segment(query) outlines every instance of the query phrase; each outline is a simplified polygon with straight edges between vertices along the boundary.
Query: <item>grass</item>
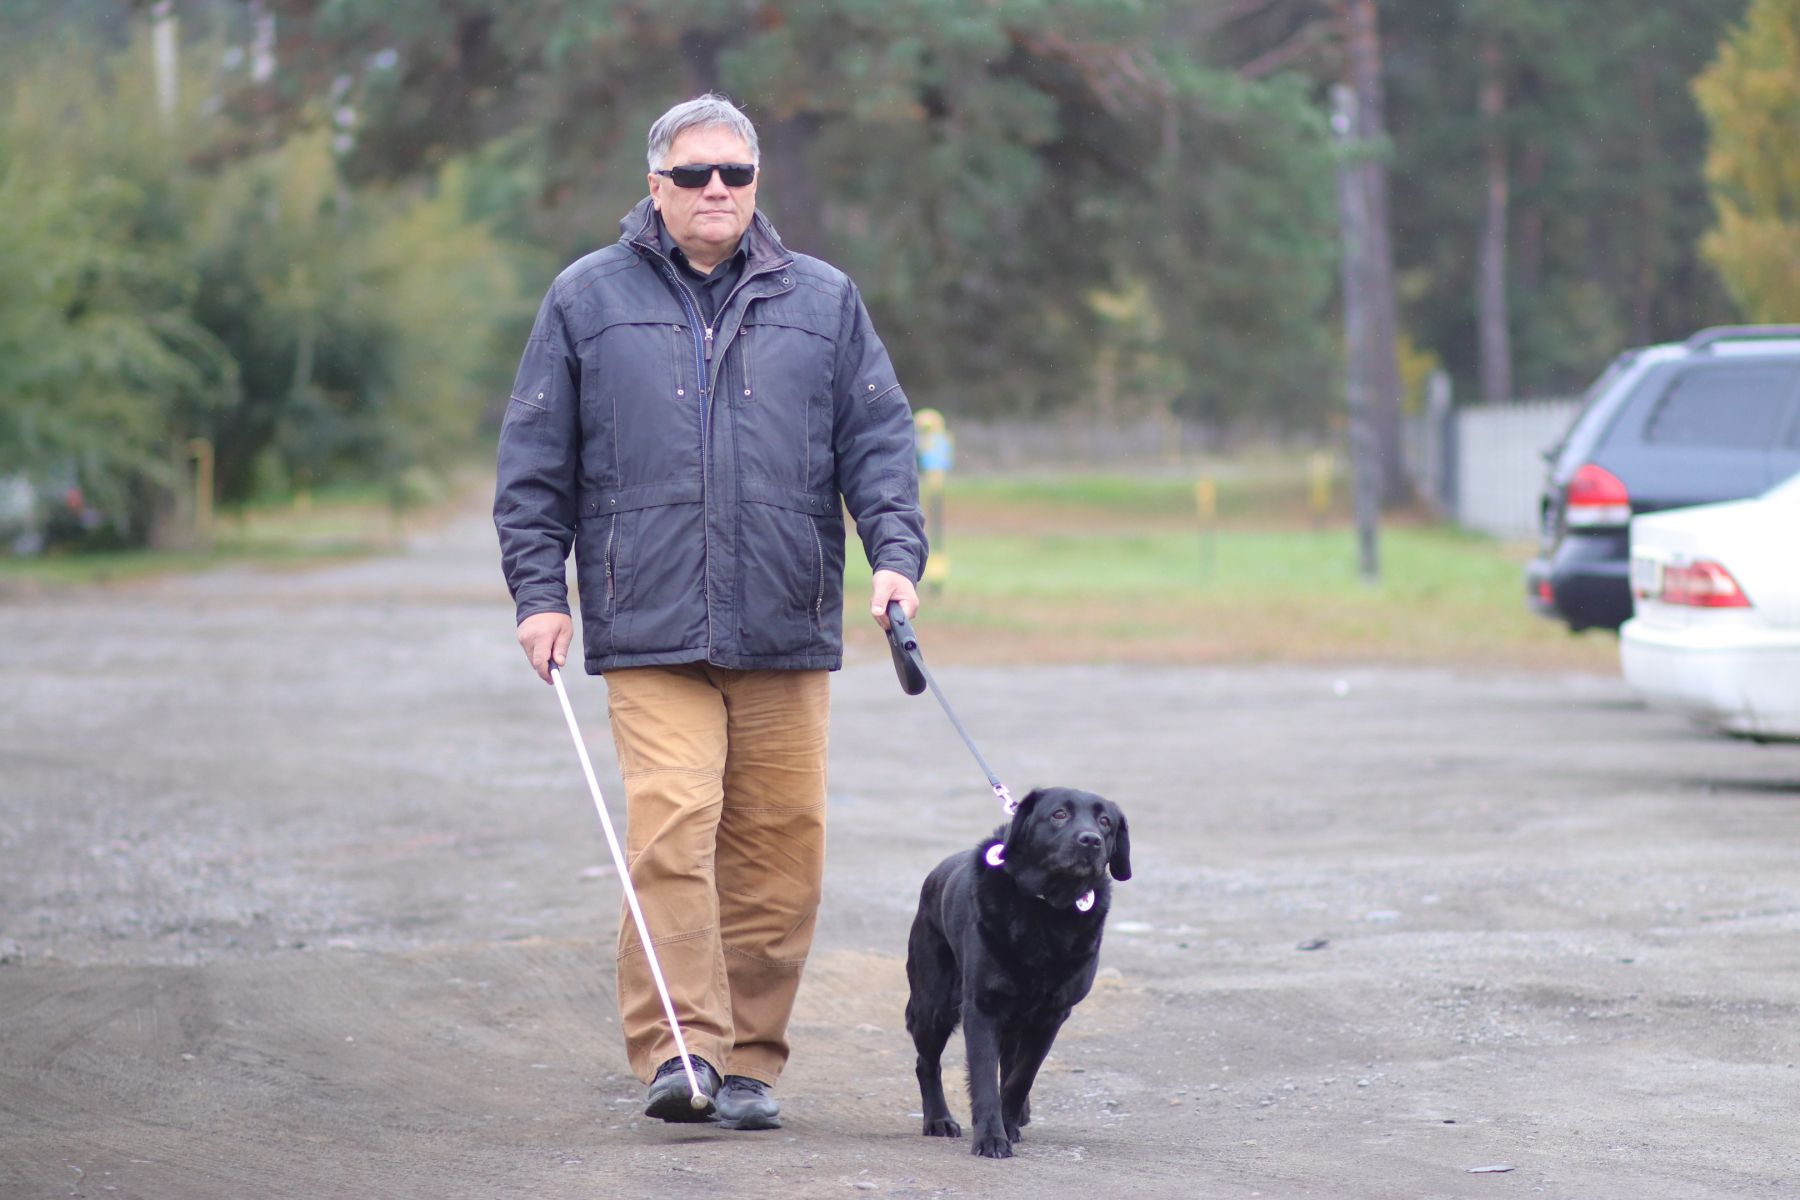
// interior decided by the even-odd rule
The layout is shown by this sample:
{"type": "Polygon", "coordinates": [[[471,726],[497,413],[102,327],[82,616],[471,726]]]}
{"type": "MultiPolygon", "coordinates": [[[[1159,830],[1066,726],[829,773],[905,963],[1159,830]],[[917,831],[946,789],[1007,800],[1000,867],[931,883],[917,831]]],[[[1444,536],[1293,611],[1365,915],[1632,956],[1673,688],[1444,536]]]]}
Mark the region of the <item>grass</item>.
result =
{"type": "MultiPolygon", "coordinates": [[[[1576,636],[1526,611],[1521,575],[1530,550],[1408,516],[1385,521],[1380,537],[1381,578],[1369,585],[1358,576],[1355,538],[1341,493],[1323,516],[1312,514],[1304,465],[1295,460],[1238,461],[1205,467],[1216,488],[1217,520],[1204,530],[1196,516],[1195,472],[1162,467],[1135,474],[1095,472],[952,478],[941,507],[944,527],[934,535],[934,558],[949,569],[941,584],[927,587],[920,629],[934,659],[1001,663],[1041,661],[1394,663],[1616,671],[1617,642],[1605,633],[1576,636]]],[[[117,582],[238,562],[285,569],[380,552],[398,546],[407,532],[377,488],[321,491],[305,503],[257,506],[220,518],[213,550],[0,559],[0,592],[117,582]]],[[[850,643],[869,653],[884,652],[879,635],[863,615],[869,572],[852,535],[845,624],[850,643]]],[[[407,523],[435,519],[440,507],[414,510],[407,523]]]]}
{"type": "MultiPolygon", "coordinates": [[[[1616,643],[1607,635],[1574,636],[1526,610],[1521,571],[1530,549],[1408,517],[1387,521],[1379,535],[1380,577],[1373,585],[1359,578],[1355,533],[1344,513],[1331,510],[1316,523],[1308,511],[1307,484],[1297,469],[1273,469],[1218,478],[1218,521],[1204,530],[1197,518],[1192,477],[1123,476],[951,481],[933,554],[950,564],[941,586],[927,590],[920,628],[932,651],[966,661],[1306,662],[1438,664],[1580,670],[1616,670],[1616,643]]],[[[866,595],[867,571],[853,546],[850,596],[866,595]]],[[[861,626],[861,606],[852,603],[848,625],[854,641],[876,644],[861,626]]]]}
{"type": "Polygon", "coordinates": [[[76,553],[54,553],[32,558],[0,557],[0,590],[25,591],[54,587],[126,583],[235,563],[247,563],[270,568],[299,567],[369,555],[398,547],[404,539],[407,525],[389,508],[383,491],[366,485],[323,490],[297,500],[257,504],[218,513],[211,547],[162,550],[141,549],[76,553]]]}

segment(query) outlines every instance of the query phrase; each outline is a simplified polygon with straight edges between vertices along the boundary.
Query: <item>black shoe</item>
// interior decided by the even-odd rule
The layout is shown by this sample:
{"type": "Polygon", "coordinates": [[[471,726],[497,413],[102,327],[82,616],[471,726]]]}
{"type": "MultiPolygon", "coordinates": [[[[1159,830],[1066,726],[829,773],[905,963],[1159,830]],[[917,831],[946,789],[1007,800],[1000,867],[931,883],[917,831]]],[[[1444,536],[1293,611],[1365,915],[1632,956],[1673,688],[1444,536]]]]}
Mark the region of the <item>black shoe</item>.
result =
{"type": "Polygon", "coordinates": [[[716,1095],[718,1123],[725,1128],[748,1131],[780,1128],[779,1103],[768,1093],[768,1086],[759,1080],[737,1075],[727,1075],[716,1095]]]}
{"type": "Polygon", "coordinates": [[[671,1058],[660,1065],[648,1091],[645,1115],[669,1122],[709,1122],[715,1119],[716,1111],[715,1098],[720,1088],[720,1079],[715,1069],[703,1058],[692,1056],[693,1069],[705,1102],[703,1107],[695,1108],[681,1057],[671,1058]]]}

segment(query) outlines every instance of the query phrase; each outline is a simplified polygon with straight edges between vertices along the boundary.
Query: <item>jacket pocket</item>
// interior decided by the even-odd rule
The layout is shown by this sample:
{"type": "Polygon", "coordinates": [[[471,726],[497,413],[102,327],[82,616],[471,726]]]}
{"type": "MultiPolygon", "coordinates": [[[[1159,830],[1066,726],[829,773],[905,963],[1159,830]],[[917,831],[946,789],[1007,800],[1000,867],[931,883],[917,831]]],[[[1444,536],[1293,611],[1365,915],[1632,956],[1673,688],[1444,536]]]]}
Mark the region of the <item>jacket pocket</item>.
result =
{"type": "Polygon", "coordinates": [[[580,613],[585,653],[591,657],[601,657],[613,653],[616,590],[614,585],[613,558],[616,547],[618,518],[614,516],[590,517],[584,512],[577,525],[575,543],[577,588],[580,599],[580,613]]]}
{"type": "Polygon", "coordinates": [[[608,527],[604,552],[605,574],[605,596],[609,616],[616,594],[614,568],[614,552],[618,531],[619,517],[615,514],[611,519],[608,527]]]}
{"type": "Polygon", "coordinates": [[[582,590],[584,632],[601,656],[646,654],[706,647],[705,544],[703,508],[698,484],[672,482],[584,494],[577,571],[582,590]]]}
{"type": "Polygon", "coordinates": [[[741,378],[737,396],[733,397],[734,402],[741,406],[748,406],[756,401],[756,374],[755,360],[759,345],[763,339],[760,333],[761,326],[746,323],[740,330],[738,336],[741,348],[738,358],[741,378]]]}
{"type": "Polygon", "coordinates": [[[613,323],[583,344],[584,368],[582,423],[585,468],[590,483],[620,490],[674,478],[700,478],[702,419],[696,361],[698,355],[690,328],[664,320],[613,323]]]}
{"type": "Polygon", "coordinates": [[[835,354],[832,338],[803,323],[804,315],[763,313],[746,322],[732,346],[739,365],[730,388],[741,458],[799,488],[829,477],[831,393],[835,354]]]}
{"type": "Polygon", "coordinates": [[[842,524],[834,498],[746,481],[739,520],[739,633],[745,653],[760,656],[815,654],[837,645],[841,619],[843,552],[842,524]]]}

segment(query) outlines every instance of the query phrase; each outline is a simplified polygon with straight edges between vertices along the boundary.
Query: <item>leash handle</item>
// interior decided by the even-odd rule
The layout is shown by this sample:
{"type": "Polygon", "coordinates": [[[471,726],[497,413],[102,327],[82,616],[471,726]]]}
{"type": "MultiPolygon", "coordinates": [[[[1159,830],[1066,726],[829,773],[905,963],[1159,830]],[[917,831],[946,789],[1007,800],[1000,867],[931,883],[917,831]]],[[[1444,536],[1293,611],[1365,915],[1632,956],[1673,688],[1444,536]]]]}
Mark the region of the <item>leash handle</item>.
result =
{"type": "Polygon", "coordinates": [[[915,633],[898,600],[889,601],[887,612],[889,623],[887,634],[896,671],[903,689],[909,695],[917,695],[929,687],[945,713],[983,771],[1005,814],[1010,817],[1016,812],[1017,802],[989,765],[945,697],[941,688],[926,665],[915,633]]]}
{"type": "Polygon", "coordinates": [[[886,632],[895,669],[904,692],[908,695],[918,695],[926,689],[927,683],[916,637],[899,601],[890,601],[887,610],[889,625],[886,632]]]}

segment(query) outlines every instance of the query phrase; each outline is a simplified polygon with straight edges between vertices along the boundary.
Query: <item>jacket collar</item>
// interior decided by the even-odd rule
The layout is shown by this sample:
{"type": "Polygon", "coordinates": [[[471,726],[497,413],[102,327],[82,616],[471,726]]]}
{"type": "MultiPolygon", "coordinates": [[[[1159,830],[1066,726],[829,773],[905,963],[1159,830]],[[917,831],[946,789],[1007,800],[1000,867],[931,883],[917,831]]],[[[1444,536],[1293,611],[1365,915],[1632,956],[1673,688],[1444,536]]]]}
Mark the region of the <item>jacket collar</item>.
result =
{"type": "MultiPolygon", "coordinates": [[[[787,265],[793,257],[784,247],[774,226],[758,208],[740,244],[746,255],[745,277],[787,265]]],[[[620,222],[621,241],[641,252],[647,252],[666,258],[659,244],[659,217],[649,196],[645,196],[620,222]]]]}

